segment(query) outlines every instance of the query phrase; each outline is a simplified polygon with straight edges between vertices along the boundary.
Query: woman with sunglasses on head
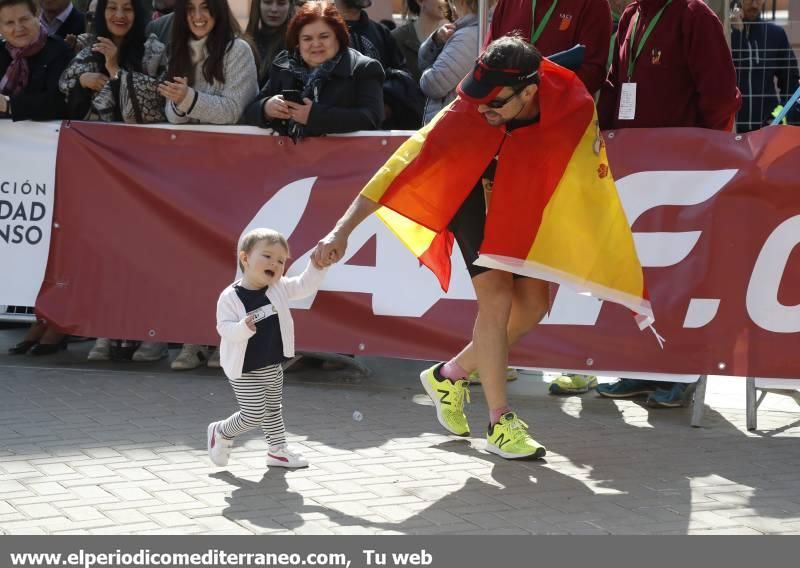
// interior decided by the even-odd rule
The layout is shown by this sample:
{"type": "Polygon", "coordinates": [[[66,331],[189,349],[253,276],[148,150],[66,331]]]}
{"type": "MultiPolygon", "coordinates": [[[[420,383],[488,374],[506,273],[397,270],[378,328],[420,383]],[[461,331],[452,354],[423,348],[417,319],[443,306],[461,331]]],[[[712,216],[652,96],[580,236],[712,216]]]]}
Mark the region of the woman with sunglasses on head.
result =
{"type": "Polygon", "coordinates": [[[159,91],[167,100],[166,111],[167,119],[172,123],[237,124],[246,105],[256,96],[258,91],[256,62],[253,53],[248,43],[240,37],[242,31],[233,16],[226,0],[178,0],[175,6],[168,73],[165,80],[159,87],[159,91]]]}
{"type": "Polygon", "coordinates": [[[456,19],[454,23],[444,24],[421,44],[418,55],[418,61],[421,72],[420,87],[427,99],[423,116],[423,124],[430,122],[436,114],[456,97],[456,88],[459,82],[472,68],[478,49],[478,0],[454,0],[451,4],[456,19]]]}
{"type": "Polygon", "coordinates": [[[157,92],[158,80],[166,68],[166,48],[153,36],[145,40],[146,14],[141,0],[98,0],[94,20],[95,35],[81,37],[79,42],[86,45],[75,57],[60,78],[59,87],[66,98],[70,118],[81,120],[99,120],[107,122],[147,123],[164,122],[163,99],[157,92]]]}
{"type": "Polygon", "coordinates": [[[288,24],[294,13],[294,5],[293,0],[252,0],[246,32],[255,44],[258,51],[260,61],[259,68],[259,85],[264,85],[268,81],[271,65],[277,54],[286,49],[286,35],[288,24]]]}

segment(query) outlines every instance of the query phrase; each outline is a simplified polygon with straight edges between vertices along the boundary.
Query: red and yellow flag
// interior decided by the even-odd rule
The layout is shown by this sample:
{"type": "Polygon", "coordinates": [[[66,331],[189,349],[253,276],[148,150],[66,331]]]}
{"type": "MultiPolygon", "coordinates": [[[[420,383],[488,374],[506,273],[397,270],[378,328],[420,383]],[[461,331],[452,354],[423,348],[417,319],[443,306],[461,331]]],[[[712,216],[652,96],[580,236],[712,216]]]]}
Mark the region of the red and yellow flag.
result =
{"type": "Polygon", "coordinates": [[[653,322],[652,308],[646,296],[642,269],[635,250],[632,234],[613,181],[599,129],[593,100],[574,73],[544,59],[540,69],[540,120],[536,124],[511,131],[488,125],[472,103],[457,99],[430,123],[407,140],[372,178],[361,194],[383,206],[377,214],[414,254],[435,273],[444,291],[448,290],[453,237],[446,227],[477,182],[495,155],[499,155],[479,258],[476,264],[558,283],[625,306],[635,312],[641,328],[653,322]]]}

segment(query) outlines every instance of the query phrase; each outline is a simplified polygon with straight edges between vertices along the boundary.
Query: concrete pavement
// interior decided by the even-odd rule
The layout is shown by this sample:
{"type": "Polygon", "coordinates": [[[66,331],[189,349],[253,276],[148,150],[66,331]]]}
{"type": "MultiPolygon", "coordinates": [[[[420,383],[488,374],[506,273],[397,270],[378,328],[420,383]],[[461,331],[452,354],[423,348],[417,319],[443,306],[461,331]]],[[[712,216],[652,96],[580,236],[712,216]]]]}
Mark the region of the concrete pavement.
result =
{"type": "Polygon", "coordinates": [[[171,372],[167,363],[88,364],[84,361],[91,342],[71,344],[67,352],[44,358],[4,355],[24,330],[0,330],[0,532],[8,534],[82,533],[101,534],[259,534],[450,533],[473,534],[755,534],[800,533],[800,409],[793,398],[769,395],[759,413],[759,432],[745,431],[744,381],[714,377],[709,381],[705,427],[689,428],[689,409],[651,410],[634,401],[607,401],[592,395],[556,399],[546,395],[546,382],[538,375],[525,373],[513,387],[515,407],[550,452],[544,461],[508,462],[483,451],[486,408],[478,387],[474,387],[468,414],[474,435],[467,440],[444,435],[416,378],[426,362],[364,359],[373,372],[368,378],[351,371],[289,373],[285,388],[285,414],[290,442],[300,448],[312,463],[308,469],[291,471],[265,468],[266,443],[255,431],[237,440],[228,468],[213,468],[206,455],[206,423],[235,411],[233,393],[219,370],[171,372]]]}

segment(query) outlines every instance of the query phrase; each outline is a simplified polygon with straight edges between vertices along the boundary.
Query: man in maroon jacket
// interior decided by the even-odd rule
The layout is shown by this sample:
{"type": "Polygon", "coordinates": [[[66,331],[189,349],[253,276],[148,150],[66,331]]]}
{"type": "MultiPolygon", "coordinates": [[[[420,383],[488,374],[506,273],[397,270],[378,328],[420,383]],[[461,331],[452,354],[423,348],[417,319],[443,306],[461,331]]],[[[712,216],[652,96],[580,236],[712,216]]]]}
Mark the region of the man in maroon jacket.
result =
{"type": "MultiPolygon", "coordinates": [[[[715,13],[700,0],[637,0],[628,6],[621,16],[614,48],[612,65],[598,105],[601,129],[679,127],[696,127],[730,131],[741,102],[732,58],[721,23],[715,13]]],[[[623,378],[617,382],[596,387],[599,395],[610,398],[627,398],[646,395],[648,406],[671,408],[685,405],[688,392],[684,383],[653,382],[623,378]]]]}
{"type": "Polygon", "coordinates": [[[484,47],[496,39],[514,32],[534,44],[544,57],[572,48],[577,44],[585,45],[584,61],[576,73],[593,96],[605,81],[609,45],[612,32],[612,21],[608,0],[500,0],[494,12],[484,47]]]}
{"type": "Polygon", "coordinates": [[[676,127],[699,127],[729,131],[741,102],[732,58],[720,20],[702,0],[638,0],[627,6],[620,19],[611,68],[598,105],[601,129],[676,127]]]}

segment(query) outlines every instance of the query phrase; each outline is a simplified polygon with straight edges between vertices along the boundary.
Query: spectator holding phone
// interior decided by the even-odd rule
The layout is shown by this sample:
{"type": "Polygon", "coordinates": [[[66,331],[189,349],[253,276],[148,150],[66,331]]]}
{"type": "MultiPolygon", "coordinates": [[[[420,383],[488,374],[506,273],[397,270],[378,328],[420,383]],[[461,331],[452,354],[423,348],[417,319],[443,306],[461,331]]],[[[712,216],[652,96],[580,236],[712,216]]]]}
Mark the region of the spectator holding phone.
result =
{"type": "Polygon", "coordinates": [[[333,3],[323,1],[305,3],[290,21],[287,34],[287,50],[277,55],[270,72],[270,80],[258,96],[246,109],[244,120],[247,124],[271,128],[284,135],[291,135],[295,141],[309,136],[377,129],[383,120],[383,102],[382,85],[384,74],[380,63],[350,48],[347,26],[333,3]]]}

